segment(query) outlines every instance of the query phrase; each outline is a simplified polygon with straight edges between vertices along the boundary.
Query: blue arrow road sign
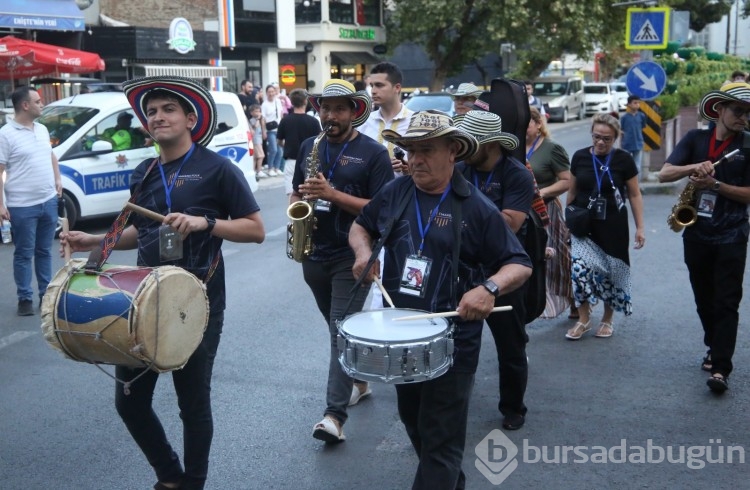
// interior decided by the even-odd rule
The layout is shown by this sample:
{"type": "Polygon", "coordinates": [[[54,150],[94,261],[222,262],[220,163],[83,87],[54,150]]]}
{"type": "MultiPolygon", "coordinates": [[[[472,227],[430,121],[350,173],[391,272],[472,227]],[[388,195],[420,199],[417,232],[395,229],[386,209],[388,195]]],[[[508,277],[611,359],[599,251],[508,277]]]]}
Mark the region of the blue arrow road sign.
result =
{"type": "Polygon", "coordinates": [[[657,63],[650,61],[643,61],[633,65],[626,74],[626,86],[629,93],[633,95],[637,96],[643,100],[650,100],[656,98],[664,90],[667,80],[667,76],[663,68],[657,63]]]}
{"type": "Polygon", "coordinates": [[[668,41],[668,30],[670,9],[668,7],[644,8],[629,8],[627,12],[625,49],[662,49],[666,48],[668,41]]]}

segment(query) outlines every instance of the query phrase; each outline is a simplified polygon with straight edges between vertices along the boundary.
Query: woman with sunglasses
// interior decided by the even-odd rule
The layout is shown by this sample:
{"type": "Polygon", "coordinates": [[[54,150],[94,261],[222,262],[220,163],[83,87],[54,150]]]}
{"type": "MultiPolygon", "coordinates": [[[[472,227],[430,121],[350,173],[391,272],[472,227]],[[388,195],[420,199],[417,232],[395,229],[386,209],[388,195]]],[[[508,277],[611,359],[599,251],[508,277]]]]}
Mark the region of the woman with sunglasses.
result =
{"type": "Polygon", "coordinates": [[[613,147],[620,134],[620,126],[617,119],[608,114],[597,114],[592,121],[592,146],[576,151],[571,160],[571,180],[566,204],[590,209],[590,230],[587,236],[579,237],[571,236],[571,271],[574,299],[580,315],[579,321],[567,332],[566,339],[577,340],[592,328],[590,315],[593,307],[601,300],[604,305],[604,312],[595,334],[599,339],[613,336],[613,311],[623,312],[627,317],[632,312],[629,255],[629,228],[626,201],[630,201],[636,227],[634,248],[639,249],[645,244],[643,213],[643,203],[638,182],[638,170],[632,157],[628,152],[613,147]]]}

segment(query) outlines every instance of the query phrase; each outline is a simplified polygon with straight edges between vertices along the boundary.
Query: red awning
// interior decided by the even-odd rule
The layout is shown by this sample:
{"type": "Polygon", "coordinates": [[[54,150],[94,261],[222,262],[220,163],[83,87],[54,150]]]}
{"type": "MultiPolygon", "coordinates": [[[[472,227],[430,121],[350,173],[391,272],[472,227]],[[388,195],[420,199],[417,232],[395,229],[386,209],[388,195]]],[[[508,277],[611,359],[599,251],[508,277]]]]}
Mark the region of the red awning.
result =
{"type": "Polygon", "coordinates": [[[0,37],[0,79],[17,79],[57,73],[75,73],[79,74],[96,72],[105,70],[104,62],[97,54],[63,47],[19,39],[12,36],[0,37]]]}

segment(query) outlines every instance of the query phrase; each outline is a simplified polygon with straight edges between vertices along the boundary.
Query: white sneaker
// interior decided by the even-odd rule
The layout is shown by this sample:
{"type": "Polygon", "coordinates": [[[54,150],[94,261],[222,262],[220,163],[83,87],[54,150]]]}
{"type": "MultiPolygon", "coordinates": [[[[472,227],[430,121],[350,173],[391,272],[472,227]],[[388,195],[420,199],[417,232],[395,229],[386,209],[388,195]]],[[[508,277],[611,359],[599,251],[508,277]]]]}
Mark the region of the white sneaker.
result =
{"type": "Polygon", "coordinates": [[[261,170],[256,174],[259,179],[266,178],[270,176],[263,170],[261,170]]]}
{"type": "Polygon", "coordinates": [[[269,171],[269,175],[273,177],[279,176],[281,174],[274,168],[269,171]]]}

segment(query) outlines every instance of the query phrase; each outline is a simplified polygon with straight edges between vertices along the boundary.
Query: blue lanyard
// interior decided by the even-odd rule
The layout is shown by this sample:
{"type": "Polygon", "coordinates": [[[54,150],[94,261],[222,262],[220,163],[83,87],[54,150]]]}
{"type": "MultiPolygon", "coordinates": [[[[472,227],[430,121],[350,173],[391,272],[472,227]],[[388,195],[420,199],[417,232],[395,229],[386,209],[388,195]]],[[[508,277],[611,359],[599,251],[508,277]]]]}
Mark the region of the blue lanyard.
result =
{"type": "Polygon", "coordinates": [[[171,201],[171,192],[173,189],[182,168],[191,155],[195,148],[195,144],[192,144],[190,149],[183,159],[170,185],[167,182],[165,174],[163,169],[163,165],[158,165],[160,172],[165,191],[166,197],[167,209],[168,213],[171,213],[172,202],[171,201]]]}
{"type": "Polygon", "coordinates": [[[503,157],[501,156],[498,160],[482,186],[479,185],[478,172],[472,168],[472,173],[474,186],[482,192],[486,194],[488,190],[488,186],[492,183],[492,179],[494,176],[495,171],[498,167],[499,163],[502,161],[503,157]]]}
{"type": "Polygon", "coordinates": [[[482,186],[479,185],[479,181],[478,174],[475,170],[473,173],[473,180],[474,186],[484,193],[488,192],[488,187],[491,182],[497,167],[494,167],[492,171],[489,174],[487,178],[482,186]]]}
{"type": "Polygon", "coordinates": [[[437,213],[442,203],[443,203],[451,189],[451,184],[449,183],[435,208],[431,212],[426,227],[423,224],[418,200],[416,186],[414,190],[414,198],[416,210],[418,225],[421,241],[418,252],[418,256],[421,256],[424,246],[424,241],[431,224],[437,213]]]}
{"type": "Polygon", "coordinates": [[[611,175],[609,166],[612,154],[612,151],[608,154],[605,162],[603,162],[596,157],[592,150],[592,162],[594,170],[597,183],[598,192],[601,194],[601,184],[605,173],[609,175],[610,181],[612,184],[614,190],[614,183],[611,175]],[[600,175],[599,170],[601,170],[601,174],[600,175]]]}
{"type": "Polygon", "coordinates": [[[531,146],[530,150],[527,152],[526,156],[526,160],[529,161],[531,157],[535,150],[535,147],[541,136],[541,134],[536,137],[536,138],[531,146]]]}
{"type": "MultiPolygon", "coordinates": [[[[347,148],[350,141],[347,141],[342,148],[328,172],[327,180],[331,180],[333,173],[339,162],[342,156],[347,148]]],[[[330,144],[326,140],[326,163],[330,162],[329,150],[330,144]]]]}

